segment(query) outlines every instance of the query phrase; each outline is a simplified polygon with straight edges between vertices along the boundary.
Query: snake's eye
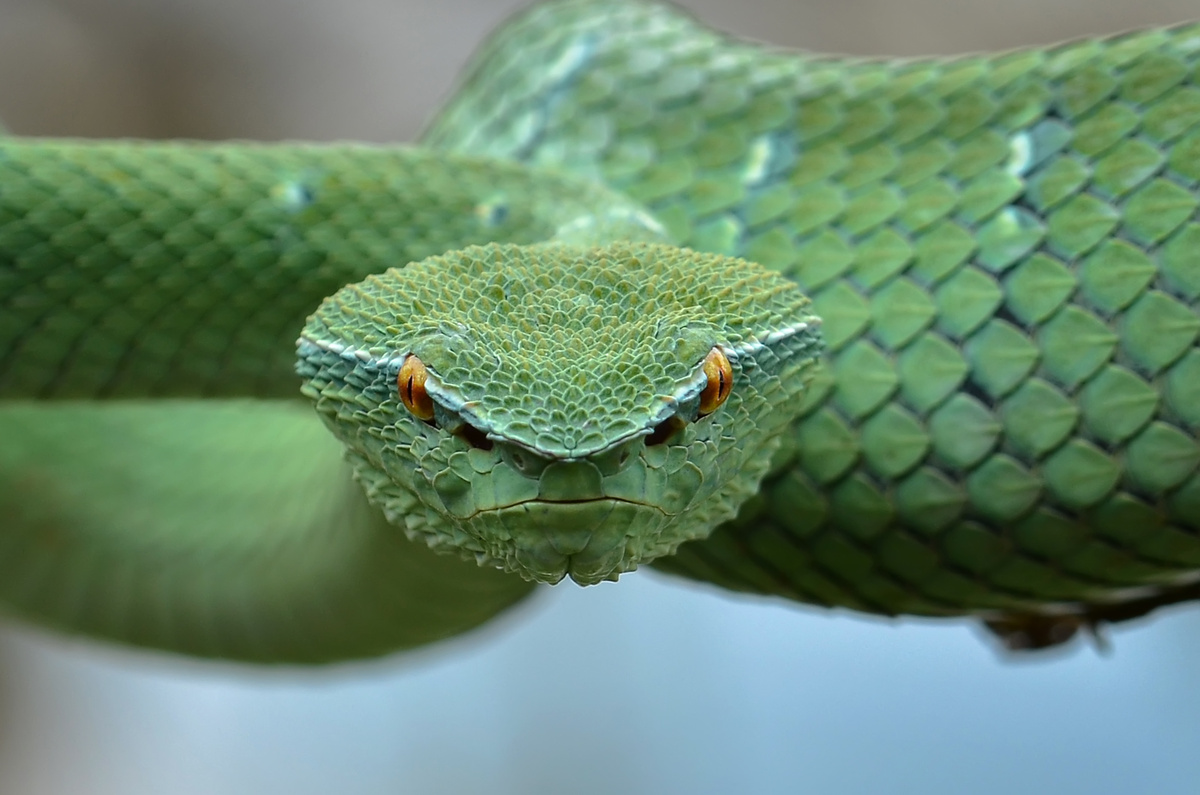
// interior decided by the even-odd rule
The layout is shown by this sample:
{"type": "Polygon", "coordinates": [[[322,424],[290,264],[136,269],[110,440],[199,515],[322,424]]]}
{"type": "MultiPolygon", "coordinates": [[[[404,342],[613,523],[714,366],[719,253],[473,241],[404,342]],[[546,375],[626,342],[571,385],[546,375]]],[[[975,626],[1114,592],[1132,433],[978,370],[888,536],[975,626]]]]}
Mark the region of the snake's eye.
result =
{"type": "Polygon", "coordinates": [[[699,410],[699,415],[704,416],[713,412],[725,402],[731,392],[733,383],[733,373],[731,365],[725,354],[717,348],[713,348],[703,362],[703,370],[707,377],[707,383],[700,395],[699,410]]]}
{"type": "Polygon", "coordinates": [[[433,402],[426,390],[427,370],[423,362],[415,355],[410,354],[403,363],[397,378],[397,386],[401,400],[405,406],[413,415],[422,420],[427,421],[432,420],[434,416],[433,402]]]}

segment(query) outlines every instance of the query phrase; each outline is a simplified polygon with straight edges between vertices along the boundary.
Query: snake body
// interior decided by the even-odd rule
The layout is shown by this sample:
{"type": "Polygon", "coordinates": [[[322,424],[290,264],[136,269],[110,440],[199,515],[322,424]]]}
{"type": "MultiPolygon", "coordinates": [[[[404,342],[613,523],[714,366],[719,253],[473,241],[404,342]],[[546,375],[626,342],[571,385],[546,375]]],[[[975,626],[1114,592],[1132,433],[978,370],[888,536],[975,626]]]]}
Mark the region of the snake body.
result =
{"type": "Polygon", "coordinates": [[[727,588],[888,615],[983,615],[1014,644],[1056,643],[1086,620],[1123,617],[1193,595],[1200,570],[1200,312],[1200,24],[995,55],[883,62],[775,52],[724,38],[671,9],[638,3],[561,0],[532,8],[491,37],[417,148],[86,143],[9,139],[0,143],[0,399],[0,597],[15,613],[74,631],[199,655],[303,662],[375,654],[449,636],[484,621],[529,593],[527,579],[553,581],[594,551],[571,575],[590,583],[643,563],[727,588]],[[431,359],[429,417],[406,414],[394,386],[408,354],[431,359]],[[735,376],[728,404],[698,411],[708,349],[728,351],[735,376]],[[290,402],[297,333],[304,390],[345,448],[360,486],[351,485],[334,441],[290,402]],[[598,505],[669,505],[666,536],[627,517],[595,529],[598,505]],[[631,303],[650,290],[656,331],[608,339],[596,317],[639,319],[631,303]],[[535,488],[513,479],[514,454],[533,457],[535,488]],[[471,560],[429,554],[424,544],[457,550],[471,560]],[[522,509],[515,523],[479,506],[522,509]],[[662,273],[634,290],[637,273],[662,273]]]}

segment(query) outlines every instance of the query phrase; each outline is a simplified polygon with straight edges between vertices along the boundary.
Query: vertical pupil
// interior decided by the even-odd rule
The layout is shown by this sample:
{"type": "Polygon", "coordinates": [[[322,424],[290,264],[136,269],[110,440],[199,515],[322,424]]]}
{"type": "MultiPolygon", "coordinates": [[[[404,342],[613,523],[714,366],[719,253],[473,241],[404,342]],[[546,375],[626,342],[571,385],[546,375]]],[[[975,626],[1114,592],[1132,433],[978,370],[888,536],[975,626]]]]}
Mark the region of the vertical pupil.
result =
{"type": "Polygon", "coordinates": [[[432,401],[425,389],[427,371],[422,361],[414,355],[410,354],[405,361],[397,375],[395,387],[398,396],[403,404],[413,415],[422,420],[428,422],[434,419],[434,410],[432,401]]]}
{"type": "Polygon", "coordinates": [[[732,391],[732,372],[728,360],[720,350],[714,347],[704,361],[703,369],[709,379],[701,394],[699,411],[701,416],[711,413],[721,406],[732,391]]]}

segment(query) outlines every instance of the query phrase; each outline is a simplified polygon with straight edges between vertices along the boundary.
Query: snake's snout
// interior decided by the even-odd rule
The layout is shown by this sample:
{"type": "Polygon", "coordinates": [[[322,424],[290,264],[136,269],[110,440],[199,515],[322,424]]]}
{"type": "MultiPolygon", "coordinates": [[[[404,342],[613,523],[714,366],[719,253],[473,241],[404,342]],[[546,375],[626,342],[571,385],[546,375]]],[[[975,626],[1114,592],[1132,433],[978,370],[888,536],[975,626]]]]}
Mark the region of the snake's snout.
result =
{"type": "Polygon", "coordinates": [[[554,584],[567,577],[583,586],[607,580],[616,580],[621,573],[636,568],[642,557],[640,546],[632,539],[657,537],[673,517],[647,493],[645,463],[639,454],[645,442],[639,437],[597,455],[577,460],[548,458],[501,443],[496,448],[503,463],[521,474],[528,493],[520,502],[494,510],[494,519],[478,517],[478,522],[499,520],[511,542],[511,558],[520,572],[529,579],[554,584]]]}

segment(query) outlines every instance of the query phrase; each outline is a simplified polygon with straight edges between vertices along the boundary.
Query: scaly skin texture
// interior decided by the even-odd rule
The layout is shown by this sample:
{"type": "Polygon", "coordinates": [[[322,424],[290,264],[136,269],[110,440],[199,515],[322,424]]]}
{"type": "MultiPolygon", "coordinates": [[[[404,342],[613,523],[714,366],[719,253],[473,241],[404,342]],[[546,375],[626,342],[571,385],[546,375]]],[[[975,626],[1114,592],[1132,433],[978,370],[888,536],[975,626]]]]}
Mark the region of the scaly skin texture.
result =
{"type": "Polygon", "coordinates": [[[659,245],[622,243],[590,248],[563,245],[474,247],[393,270],[338,291],[308,321],[298,345],[304,392],[343,444],[370,499],[414,538],[540,582],[556,583],[569,574],[578,584],[594,584],[676,551],[680,543],[706,537],[757,490],[780,443],[780,433],[794,420],[821,345],[808,300],[789,279],[750,262],[659,245]],[[433,416],[417,417],[405,407],[396,386],[410,354],[425,365],[433,416]],[[710,381],[703,364],[715,349],[731,362],[728,382],[737,385],[718,409],[702,411],[702,393],[710,381]]]}
{"type": "Polygon", "coordinates": [[[535,173],[515,165],[481,158],[366,145],[203,145],[8,139],[0,147],[0,398],[218,397],[227,396],[295,397],[294,341],[307,316],[326,295],[369,274],[469,244],[498,240],[526,244],[580,234],[655,240],[656,226],[634,203],[592,182],[535,173]]]}
{"type": "Polygon", "coordinates": [[[530,586],[519,579],[444,556],[409,542],[372,509],[340,460],[339,445],[298,401],[130,401],[114,403],[7,404],[0,413],[0,599],[11,612],[57,628],[197,656],[268,662],[312,663],[382,654],[439,640],[472,628],[527,595],[530,586]]]}
{"type": "Polygon", "coordinates": [[[0,400],[0,602],[24,617],[97,636],[192,654],[259,661],[315,662],[386,653],[454,635],[491,618],[529,593],[528,583],[409,544],[352,486],[337,445],[297,403],[229,403],[228,397],[298,398],[294,342],[307,314],[345,282],[451,247],[497,239],[523,243],[594,235],[653,240],[661,233],[637,205],[600,185],[505,163],[391,147],[93,143],[0,139],[0,400]],[[135,398],[138,402],[81,403],[79,398],[135,398]]]}
{"type": "MultiPolygon", "coordinates": [[[[424,142],[443,154],[332,148],[29,143],[0,144],[0,398],[285,395],[292,342],[306,314],[344,283],[469,243],[651,239],[661,235],[633,201],[644,203],[672,242],[753,261],[793,279],[812,297],[829,348],[811,386],[756,464],[767,477],[734,518],[655,565],[727,587],[885,614],[989,614],[1014,643],[1054,643],[1082,619],[1135,612],[1185,594],[1200,570],[1200,356],[1195,349],[1200,289],[1200,89],[1195,84],[1200,25],[995,56],[880,63],[773,53],[721,38],[663,6],[571,0],[536,8],[505,28],[482,50],[456,98],[431,125],[424,142]],[[576,172],[576,179],[538,173],[481,156],[576,172]]],[[[389,581],[387,555],[357,553],[378,544],[426,574],[424,559],[353,492],[326,493],[346,472],[284,407],[194,402],[0,407],[0,598],[28,617],[107,637],[191,653],[261,660],[317,660],[384,652],[449,635],[485,620],[528,592],[521,579],[443,557],[451,597],[427,584],[389,581]],[[328,618],[374,605],[369,630],[328,618]],[[345,561],[308,574],[302,561],[345,561]],[[336,607],[314,599],[328,587],[336,607]]],[[[343,383],[326,424],[382,438],[384,398],[343,383]]],[[[388,507],[379,468],[351,449],[370,500],[388,507]]],[[[455,447],[429,461],[451,472],[455,447]]],[[[329,400],[325,377],[311,395],[329,400]]]]}
{"type": "Polygon", "coordinates": [[[644,202],[683,245],[746,257],[790,275],[812,296],[829,349],[820,375],[761,495],[709,539],[687,545],[660,567],[727,587],[874,612],[942,615],[967,610],[1037,611],[1049,603],[1103,603],[1193,580],[1200,563],[1200,445],[1200,354],[1194,346],[1200,326],[1200,224],[1196,223],[1200,174],[1200,26],[1190,25],[992,56],[889,62],[772,55],[711,33],[662,8],[623,3],[601,16],[585,1],[537,8],[501,33],[478,58],[456,99],[428,129],[427,144],[553,165],[598,178],[644,202]],[[528,75],[520,90],[498,90],[514,73],[528,75]],[[548,70],[523,69],[524,62],[556,65],[548,70]]]}

